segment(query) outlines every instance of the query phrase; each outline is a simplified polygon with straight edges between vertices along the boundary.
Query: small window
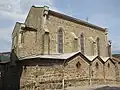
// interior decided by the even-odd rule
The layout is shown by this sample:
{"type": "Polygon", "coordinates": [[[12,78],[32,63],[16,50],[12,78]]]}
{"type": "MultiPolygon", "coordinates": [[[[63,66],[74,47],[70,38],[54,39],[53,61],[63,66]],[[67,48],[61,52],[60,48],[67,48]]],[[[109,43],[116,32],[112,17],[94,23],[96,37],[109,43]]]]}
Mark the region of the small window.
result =
{"type": "Polygon", "coordinates": [[[100,40],[101,39],[97,38],[97,53],[100,57],[100,40]]]}
{"type": "Polygon", "coordinates": [[[110,68],[110,64],[108,62],[108,68],[110,68]]]}
{"type": "Polygon", "coordinates": [[[111,54],[111,41],[108,41],[108,55],[110,58],[111,54]]]}
{"type": "Polygon", "coordinates": [[[81,51],[84,55],[84,35],[83,32],[80,36],[80,43],[81,47],[81,51]]]}
{"type": "Polygon", "coordinates": [[[97,61],[95,65],[96,69],[100,68],[99,67],[99,65],[97,61]]]}
{"type": "Polygon", "coordinates": [[[92,78],[93,76],[94,71],[92,69],[92,78]]]}
{"type": "Polygon", "coordinates": [[[81,66],[80,62],[77,62],[76,67],[79,69],[81,66]]]}

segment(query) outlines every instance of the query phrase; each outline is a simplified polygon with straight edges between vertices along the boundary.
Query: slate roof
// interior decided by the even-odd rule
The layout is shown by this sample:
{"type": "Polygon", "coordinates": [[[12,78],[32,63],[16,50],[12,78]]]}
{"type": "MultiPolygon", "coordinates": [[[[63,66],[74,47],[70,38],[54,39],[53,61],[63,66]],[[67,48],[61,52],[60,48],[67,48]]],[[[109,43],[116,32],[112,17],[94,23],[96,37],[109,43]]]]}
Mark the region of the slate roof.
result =
{"type": "Polygon", "coordinates": [[[94,56],[90,56],[84,55],[89,59],[87,60],[93,61],[97,56],[98,55],[94,56]]]}
{"type": "Polygon", "coordinates": [[[105,62],[111,57],[101,57],[101,59],[105,62]]]}
{"type": "MultiPolygon", "coordinates": [[[[88,60],[93,61],[97,56],[98,55],[93,56],[89,56],[85,55],[88,59],[88,60]]],[[[104,61],[102,62],[106,62],[110,57],[104,57],[100,56],[100,58],[104,61]]]]}
{"type": "MultiPolygon", "coordinates": [[[[79,51],[77,52],[69,53],[65,53],[59,54],[61,53],[56,54],[44,55],[35,55],[24,57],[19,58],[19,60],[23,60],[32,59],[38,58],[45,59],[58,59],[63,60],[68,59],[73,56],[81,52],[79,51]]],[[[81,54],[84,56],[90,61],[92,61],[97,57],[99,57],[97,55],[93,56],[89,56],[81,54]]],[[[103,61],[104,62],[105,62],[111,57],[100,57],[103,61]]]]}

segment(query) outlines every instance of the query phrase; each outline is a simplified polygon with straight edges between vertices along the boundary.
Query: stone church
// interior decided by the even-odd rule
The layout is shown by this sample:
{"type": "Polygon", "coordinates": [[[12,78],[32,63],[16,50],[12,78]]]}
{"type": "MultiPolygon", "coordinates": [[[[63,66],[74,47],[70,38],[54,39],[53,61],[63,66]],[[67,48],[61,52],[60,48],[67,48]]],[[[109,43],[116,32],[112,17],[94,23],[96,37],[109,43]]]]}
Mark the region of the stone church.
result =
{"type": "MultiPolygon", "coordinates": [[[[6,64],[6,66],[11,68],[7,71],[5,75],[11,72],[13,74],[9,74],[9,81],[10,82],[5,82],[8,86],[8,88],[18,88],[21,90],[34,90],[55,89],[59,89],[74,86],[78,86],[101,85],[109,85],[120,84],[120,61],[115,59],[116,58],[112,58],[111,53],[111,41],[108,40],[108,29],[94,25],[85,21],[80,20],[73,17],[68,16],[55,11],[50,10],[48,6],[40,7],[32,6],[24,23],[21,23],[17,22],[12,33],[12,42],[11,61],[10,61],[8,66],[6,64]],[[17,82],[13,84],[10,81],[11,81],[17,82]]],[[[10,89],[5,89],[8,90],[10,89]]]]}

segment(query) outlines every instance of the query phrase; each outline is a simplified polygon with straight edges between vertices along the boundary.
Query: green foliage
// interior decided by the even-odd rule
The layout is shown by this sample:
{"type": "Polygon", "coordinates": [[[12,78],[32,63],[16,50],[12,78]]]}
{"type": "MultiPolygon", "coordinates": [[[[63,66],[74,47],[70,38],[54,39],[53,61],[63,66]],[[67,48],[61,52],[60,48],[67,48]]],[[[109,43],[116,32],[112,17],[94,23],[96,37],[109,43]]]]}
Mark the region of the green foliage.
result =
{"type": "Polygon", "coordinates": [[[113,54],[112,56],[116,58],[120,58],[120,54],[113,54]]]}
{"type": "Polygon", "coordinates": [[[0,55],[0,61],[9,61],[10,59],[10,57],[8,56],[0,55]]]}

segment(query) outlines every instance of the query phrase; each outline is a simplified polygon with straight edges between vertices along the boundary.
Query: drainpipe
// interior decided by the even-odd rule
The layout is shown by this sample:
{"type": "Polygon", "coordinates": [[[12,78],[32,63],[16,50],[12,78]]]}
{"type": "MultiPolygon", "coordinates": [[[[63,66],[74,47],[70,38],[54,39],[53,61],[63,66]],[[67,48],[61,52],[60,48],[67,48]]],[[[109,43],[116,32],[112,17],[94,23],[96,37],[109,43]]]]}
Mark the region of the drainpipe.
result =
{"type": "Polygon", "coordinates": [[[63,90],[64,90],[64,77],[62,81],[62,86],[63,90]]]}
{"type": "Polygon", "coordinates": [[[62,89],[64,90],[64,85],[65,87],[64,82],[64,63],[62,67],[62,73],[63,71],[62,75],[63,73],[62,78],[62,89]]]}
{"type": "Polygon", "coordinates": [[[104,84],[106,84],[105,72],[105,62],[103,66],[103,70],[104,74],[103,72],[104,76],[104,84]]]}
{"type": "Polygon", "coordinates": [[[89,84],[91,87],[91,62],[89,65],[89,84]]]}
{"type": "Polygon", "coordinates": [[[62,75],[63,73],[62,78],[62,89],[64,90],[65,86],[65,82],[64,75],[65,77],[64,71],[66,59],[63,61],[62,68],[62,75]]]}

